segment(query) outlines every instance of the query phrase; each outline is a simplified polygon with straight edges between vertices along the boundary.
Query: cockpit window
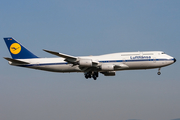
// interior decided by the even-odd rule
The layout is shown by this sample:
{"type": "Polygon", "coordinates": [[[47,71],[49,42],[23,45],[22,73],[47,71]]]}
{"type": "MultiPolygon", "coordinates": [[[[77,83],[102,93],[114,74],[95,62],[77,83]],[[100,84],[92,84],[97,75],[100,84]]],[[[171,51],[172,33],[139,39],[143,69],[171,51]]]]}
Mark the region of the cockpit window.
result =
{"type": "Polygon", "coordinates": [[[161,54],[165,54],[163,51],[161,54]]]}

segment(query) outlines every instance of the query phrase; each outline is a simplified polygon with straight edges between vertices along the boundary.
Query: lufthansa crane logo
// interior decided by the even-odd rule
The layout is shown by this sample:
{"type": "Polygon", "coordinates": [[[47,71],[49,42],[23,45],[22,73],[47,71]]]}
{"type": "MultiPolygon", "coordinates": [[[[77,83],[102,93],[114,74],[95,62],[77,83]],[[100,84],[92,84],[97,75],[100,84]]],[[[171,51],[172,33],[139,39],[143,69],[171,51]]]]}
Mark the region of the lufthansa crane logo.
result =
{"type": "Polygon", "coordinates": [[[10,47],[10,50],[12,54],[18,54],[21,50],[21,46],[17,43],[13,43],[10,47]]]}

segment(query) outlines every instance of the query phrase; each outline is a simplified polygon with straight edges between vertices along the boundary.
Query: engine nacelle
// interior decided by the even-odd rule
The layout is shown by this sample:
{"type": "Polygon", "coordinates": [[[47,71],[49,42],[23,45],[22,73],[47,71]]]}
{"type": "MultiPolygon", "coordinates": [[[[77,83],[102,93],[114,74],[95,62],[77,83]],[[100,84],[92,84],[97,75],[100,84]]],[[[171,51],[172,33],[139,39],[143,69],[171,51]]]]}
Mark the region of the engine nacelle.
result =
{"type": "Polygon", "coordinates": [[[110,65],[106,64],[108,65],[104,64],[102,65],[101,66],[101,70],[104,71],[113,71],[114,69],[114,65],[110,65]]]}
{"type": "Polygon", "coordinates": [[[81,66],[90,67],[92,66],[92,60],[90,59],[81,59],[79,62],[80,67],[81,66]]]}
{"type": "Polygon", "coordinates": [[[108,71],[106,72],[100,72],[105,75],[103,76],[115,76],[115,71],[108,71]]]}

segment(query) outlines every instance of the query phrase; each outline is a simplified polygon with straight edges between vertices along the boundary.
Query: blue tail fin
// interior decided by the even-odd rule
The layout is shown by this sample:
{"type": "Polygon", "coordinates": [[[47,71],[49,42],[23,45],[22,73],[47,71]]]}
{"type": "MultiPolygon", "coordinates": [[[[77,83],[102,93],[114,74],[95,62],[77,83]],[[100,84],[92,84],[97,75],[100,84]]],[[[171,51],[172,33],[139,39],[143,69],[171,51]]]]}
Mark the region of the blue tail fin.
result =
{"type": "Polygon", "coordinates": [[[35,58],[39,58],[37,56],[32,53],[19,43],[14,39],[11,37],[7,37],[9,38],[4,38],[4,40],[12,57],[14,59],[24,59],[35,58]]]}

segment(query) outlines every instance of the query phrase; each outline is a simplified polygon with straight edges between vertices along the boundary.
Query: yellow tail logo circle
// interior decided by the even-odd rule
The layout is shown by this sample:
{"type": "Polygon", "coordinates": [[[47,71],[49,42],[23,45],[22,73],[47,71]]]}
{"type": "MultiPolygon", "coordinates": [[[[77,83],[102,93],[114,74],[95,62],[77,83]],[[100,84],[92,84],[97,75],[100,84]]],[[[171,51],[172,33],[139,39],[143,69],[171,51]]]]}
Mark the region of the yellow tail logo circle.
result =
{"type": "Polygon", "coordinates": [[[17,43],[13,43],[10,47],[10,50],[12,54],[18,54],[21,50],[21,46],[17,43]]]}

